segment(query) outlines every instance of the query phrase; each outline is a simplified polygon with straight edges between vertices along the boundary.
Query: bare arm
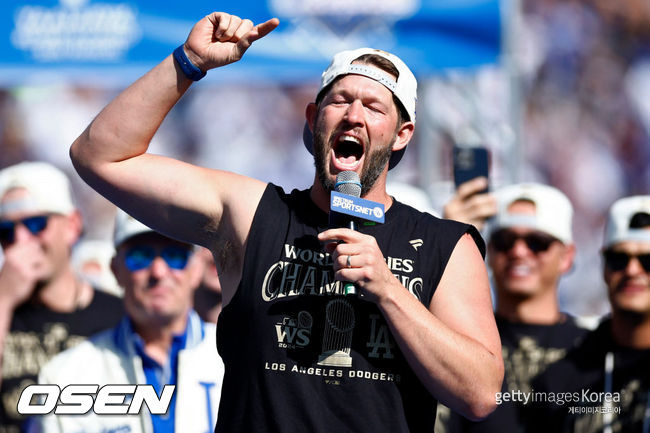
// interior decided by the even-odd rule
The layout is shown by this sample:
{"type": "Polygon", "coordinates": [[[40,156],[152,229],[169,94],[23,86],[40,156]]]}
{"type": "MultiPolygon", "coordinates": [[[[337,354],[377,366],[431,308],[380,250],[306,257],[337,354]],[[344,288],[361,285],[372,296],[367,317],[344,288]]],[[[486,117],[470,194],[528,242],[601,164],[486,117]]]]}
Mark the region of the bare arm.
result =
{"type": "MultiPolygon", "coordinates": [[[[170,55],[163,61],[110,102],[72,145],[70,154],[75,168],[86,182],[114,203],[153,228],[175,237],[211,248],[225,238],[241,247],[248,233],[254,212],[265,186],[262,182],[227,172],[202,168],[171,159],[146,153],[149,143],[168,113],[192,83],[183,73],[170,55]]],[[[205,17],[195,25],[184,45],[185,52],[195,65],[205,71],[237,61],[254,41],[266,35],[278,25],[277,18],[255,26],[251,22],[228,14],[215,12],[205,17]]]]}
{"type": "Polygon", "coordinates": [[[409,364],[427,389],[444,404],[471,419],[485,418],[496,406],[495,395],[500,389],[503,376],[503,366],[500,341],[492,310],[487,272],[481,256],[470,235],[464,235],[455,247],[428,309],[424,306],[401,285],[388,268],[374,238],[345,229],[333,229],[319,234],[320,241],[343,240],[332,253],[337,279],[356,282],[364,297],[378,305],[409,364]],[[352,268],[346,268],[347,255],[351,255],[352,268]]]}

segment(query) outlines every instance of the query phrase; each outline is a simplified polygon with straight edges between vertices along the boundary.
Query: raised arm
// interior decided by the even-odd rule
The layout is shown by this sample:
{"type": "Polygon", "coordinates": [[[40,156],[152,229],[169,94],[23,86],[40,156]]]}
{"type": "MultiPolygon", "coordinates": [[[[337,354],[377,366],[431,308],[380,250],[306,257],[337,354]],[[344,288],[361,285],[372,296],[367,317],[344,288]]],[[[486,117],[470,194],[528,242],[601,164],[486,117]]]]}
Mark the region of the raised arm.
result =
{"type": "MultiPolygon", "coordinates": [[[[166,116],[192,83],[171,55],[125,90],[107,105],[72,145],[70,153],[75,168],[86,182],[111,201],[148,225],[171,236],[211,248],[221,239],[242,245],[248,233],[254,212],[265,186],[262,182],[227,172],[202,168],[164,157],[145,153],[151,140],[166,116]]],[[[239,60],[254,41],[266,35],[278,25],[277,18],[255,26],[252,22],[225,13],[215,12],[205,17],[194,26],[184,45],[184,51],[193,64],[203,71],[223,66],[239,60]]]]}

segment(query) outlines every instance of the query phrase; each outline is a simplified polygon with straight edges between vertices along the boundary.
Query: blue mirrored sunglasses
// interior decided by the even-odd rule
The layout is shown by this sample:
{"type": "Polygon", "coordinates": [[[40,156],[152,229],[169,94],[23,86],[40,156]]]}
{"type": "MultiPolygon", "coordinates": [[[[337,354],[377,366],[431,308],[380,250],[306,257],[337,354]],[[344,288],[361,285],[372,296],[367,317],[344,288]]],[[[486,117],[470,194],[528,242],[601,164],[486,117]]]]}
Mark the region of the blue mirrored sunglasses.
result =
{"type": "Polygon", "coordinates": [[[132,247],[125,252],[125,266],[132,272],[148,268],[157,256],[162,257],[170,269],[179,270],[183,270],[186,266],[191,254],[191,249],[177,246],[172,246],[166,247],[158,252],[152,247],[140,245],[132,247]]]}
{"type": "Polygon", "coordinates": [[[49,215],[39,215],[13,221],[12,220],[0,221],[0,242],[7,244],[13,243],[15,239],[15,230],[17,224],[21,224],[29,230],[32,235],[37,235],[43,231],[47,226],[49,215]]]}

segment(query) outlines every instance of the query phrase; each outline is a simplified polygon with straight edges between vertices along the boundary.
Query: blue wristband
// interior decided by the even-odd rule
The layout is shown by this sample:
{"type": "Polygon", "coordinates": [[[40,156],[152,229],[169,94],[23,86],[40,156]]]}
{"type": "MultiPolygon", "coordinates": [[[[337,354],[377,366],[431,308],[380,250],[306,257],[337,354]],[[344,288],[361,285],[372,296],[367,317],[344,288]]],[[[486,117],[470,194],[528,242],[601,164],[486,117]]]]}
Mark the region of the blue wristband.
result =
{"type": "Polygon", "coordinates": [[[204,77],[206,73],[193,64],[186,54],[184,50],[184,44],[182,44],[173,51],[173,56],[176,61],[180,67],[185,76],[193,81],[197,81],[204,77]]]}

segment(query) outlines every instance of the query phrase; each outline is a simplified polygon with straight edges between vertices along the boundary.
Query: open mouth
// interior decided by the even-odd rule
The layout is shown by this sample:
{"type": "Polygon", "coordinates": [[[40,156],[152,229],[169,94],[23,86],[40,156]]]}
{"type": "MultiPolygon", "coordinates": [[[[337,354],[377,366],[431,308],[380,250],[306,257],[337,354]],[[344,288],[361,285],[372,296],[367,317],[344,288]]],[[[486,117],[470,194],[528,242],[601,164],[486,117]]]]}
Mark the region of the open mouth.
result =
{"type": "Polygon", "coordinates": [[[343,169],[354,169],[359,163],[364,153],[364,149],[363,145],[359,139],[355,137],[347,135],[341,135],[338,140],[334,144],[333,149],[335,162],[343,169]]]}

